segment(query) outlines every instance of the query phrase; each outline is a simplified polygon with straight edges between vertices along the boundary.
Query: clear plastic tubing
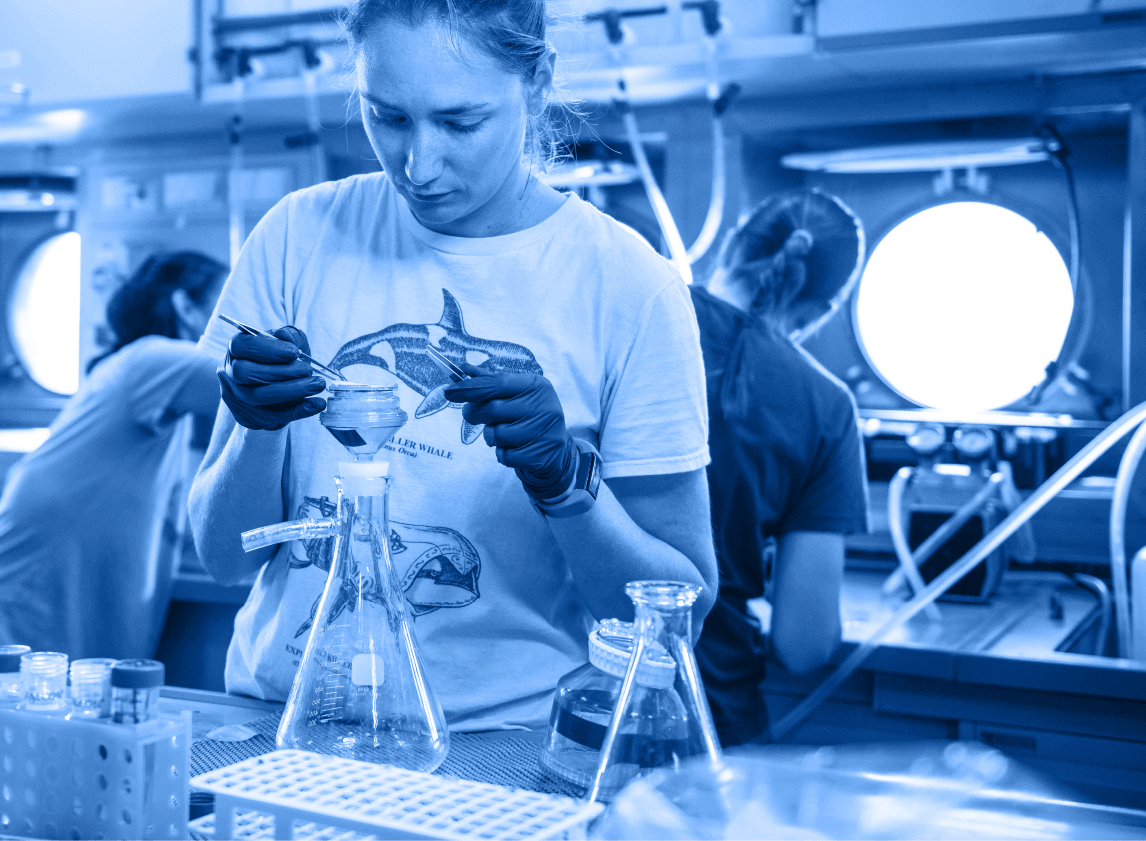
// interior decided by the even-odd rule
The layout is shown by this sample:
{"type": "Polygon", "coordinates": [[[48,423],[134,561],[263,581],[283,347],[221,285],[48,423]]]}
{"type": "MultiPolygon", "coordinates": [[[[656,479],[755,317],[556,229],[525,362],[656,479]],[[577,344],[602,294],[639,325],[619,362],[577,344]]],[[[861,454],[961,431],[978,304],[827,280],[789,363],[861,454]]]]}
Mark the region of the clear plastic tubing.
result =
{"type": "Polygon", "coordinates": [[[165,666],[158,661],[146,659],[118,660],[111,670],[112,702],[112,718],[116,724],[137,724],[155,719],[158,713],[159,691],[165,680],[165,666]]]}
{"type": "Polygon", "coordinates": [[[22,655],[31,651],[30,647],[25,645],[2,645],[0,649],[0,709],[12,709],[17,707],[23,702],[23,684],[20,673],[22,655]]]}
{"type": "Polygon", "coordinates": [[[242,532],[241,541],[245,553],[268,546],[290,541],[332,537],[338,531],[330,519],[319,520],[309,519],[290,521],[242,532]]]}
{"type": "Polygon", "coordinates": [[[1142,402],[1110,425],[1048,479],[1005,519],[958,560],[937,577],[923,590],[903,605],[864,641],[806,698],[776,723],[771,730],[771,741],[780,741],[793,730],[840,686],[876,649],[881,641],[908,621],[969,572],[1010,537],[1050,501],[1128,433],[1146,420],[1146,402],[1142,402]]]}
{"type": "Polygon", "coordinates": [[[65,709],[67,702],[66,694],[68,666],[67,654],[55,652],[30,652],[21,655],[20,670],[24,692],[23,710],[48,712],[65,709]]]}
{"type": "Polygon", "coordinates": [[[108,718],[111,714],[111,670],[117,661],[109,658],[89,658],[73,661],[70,666],[70,689],[72,705],[72,717],[93,718],[108,718]]]}
{"type": "MultiPolygon", "coordinates": [[[[1125,527],[1130,488],[1146,448],[1146,425],[1142,425],[1130,439],[1119,466],[1112,497],[1110,528],[1111,566],[1111,576],[1114,598],[1114,612],[1117,631],[1117,657],[1146,659],[1146,652],[1136,650],[1132,628],[1132,616],[1127,576],[1127,565],[1125,541],[1125,527]]],[[[1146,617],[1135,617],[1140,621],[1146,621],[1146,617]]]]}

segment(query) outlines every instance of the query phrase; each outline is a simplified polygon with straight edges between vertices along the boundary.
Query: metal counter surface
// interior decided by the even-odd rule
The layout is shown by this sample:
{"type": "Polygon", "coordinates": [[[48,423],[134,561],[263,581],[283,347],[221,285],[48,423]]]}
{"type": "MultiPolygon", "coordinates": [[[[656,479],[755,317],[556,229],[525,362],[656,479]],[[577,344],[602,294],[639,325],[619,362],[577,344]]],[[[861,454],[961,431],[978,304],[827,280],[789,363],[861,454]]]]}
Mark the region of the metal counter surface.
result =
{"type": "MultiPolygon", "coordinates": [[[[986,606],[939,602],[942,619],[936,623],[919,614],[893,635],[831,697],[787,738],[790,743],[816,745],[927,740],[974,739],[994,746],[1085,794],[1085,800],[1146,809],[1146,662],[1058,651],[1093,619],[1098,599],[1063,575],[1009,571],[997,595],[986,606]],[[1061,606],[1061,619],[1049,609],[1052,594],[1061,606]]],[[[770,656],[764,686],[769,718],[775,722],[807,695],[904,601],[903,593],[885,597],[880,589],[886,573],[848,570],[842,593],[844,640],[827,667],[805,675],[792,674],[770,656]]],[[[752,603],[767,630],[768,606],[752,603]]]]}

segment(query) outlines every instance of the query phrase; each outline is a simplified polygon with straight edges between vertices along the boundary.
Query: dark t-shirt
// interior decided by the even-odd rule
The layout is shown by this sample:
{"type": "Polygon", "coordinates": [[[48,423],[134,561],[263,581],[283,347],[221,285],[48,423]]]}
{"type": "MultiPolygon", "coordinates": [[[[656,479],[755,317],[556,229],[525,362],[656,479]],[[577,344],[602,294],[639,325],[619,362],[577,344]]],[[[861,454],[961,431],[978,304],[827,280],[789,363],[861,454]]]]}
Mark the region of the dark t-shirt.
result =
{"type": "Polygon", "coordinates": [[[716,606],[706,620],[696,652],[721,740],[727,747],[759,736],[768,726],[760,684],[765,673],[760,628],[745,603],[764,594],[764,552],[771,539],[793,531],[849,533],[867,529],[865,469],[854,402],[849,391],[801,349],[757,325],[745,324],[746,314],[700,288],[692,287],[705,366],[710,423],[709,445],[712,460],[707,470],[720,575],[720,590],[716,606]]]}

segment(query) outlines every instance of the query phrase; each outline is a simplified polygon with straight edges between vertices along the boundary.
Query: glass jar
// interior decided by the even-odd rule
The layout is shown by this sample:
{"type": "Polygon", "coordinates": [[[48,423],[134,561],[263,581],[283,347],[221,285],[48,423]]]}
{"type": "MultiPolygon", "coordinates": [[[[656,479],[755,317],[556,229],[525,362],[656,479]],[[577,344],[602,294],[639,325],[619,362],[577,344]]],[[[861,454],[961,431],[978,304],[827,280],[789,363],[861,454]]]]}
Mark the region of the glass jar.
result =
{"type": "Polygon", "coordinates": [[[88,658],[72,661],[70,668],[70,693],[72,705],[72,717],[93,718],[108,718],[111,714],[111,670],[117,661],[109,658],[88,658]]]}
{"type": "MultiPolygon", "coordinates": [[[[547,736],[540,754],[540,763],[547,772],[586,789],[592,784],[599,762],[601,748],[615,707],[634,644],[632,624],[608,619],[589,635],[590,662],[561,677],[555,694],[547,736]]],[[[663,647],[650,645],[637,672],[632,702],[618,737],[621,746],[613,751],[624,758],[611,766],[602,788],[610,795],[632,776],[633,768],[650,768],[672,763],[674,756],[683,755],[687,738],[687,714],[675,687],[676,663],[663,647]]]]}
{"type": "Polygon", "coordinates": [[[0,649],[0,709],[14,709],[22,704],[24,692],[21,674],[21,656],[31,650],[29,646],[23,645],[2,645],[0,649]]]}
{"type": "Polygon", "coordinates": [[[24,693],[22,708],[31,711],[47,712],[64,711],[67,706],[66,690],[67,686],[68,656],[64,653],[52,652],[30,652],[21,655],[20,670],[24,693]]]}
{"type": "Polygon", "coordinates": [[[165,666],[158,661],[146,659],[117,660],[111,671],[112,701],[112,717],[115,723],[135,724],[153,720],[158,714],[159,692],[165,681],[165,666]]]}

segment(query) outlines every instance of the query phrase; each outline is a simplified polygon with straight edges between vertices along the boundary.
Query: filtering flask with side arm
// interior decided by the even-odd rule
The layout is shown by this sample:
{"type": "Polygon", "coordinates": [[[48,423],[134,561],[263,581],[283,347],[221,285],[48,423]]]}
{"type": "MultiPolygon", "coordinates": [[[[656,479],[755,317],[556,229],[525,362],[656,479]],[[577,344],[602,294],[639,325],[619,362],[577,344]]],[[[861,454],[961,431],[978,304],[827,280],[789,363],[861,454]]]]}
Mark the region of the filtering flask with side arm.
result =
{"type": "Polygon", "coordinates": [[[319,420],[355,459],[338,462],[336,513],[329,519],[293,521],[243,533],[242,540],[247,551],[287,540],[325,538],[330,553],[328,579],[314,615],[310,636],[277,733],[278,746],[391,765],[426,772],[434,770],[447,756],[449,739],[442,710],[428,682],[405,605],[404,596],[392,563],[388,505],[390,483],[387,462],[373,459],[406,420],[393,387],[334,382],[329,385],[331,396],[319,420]]]}

